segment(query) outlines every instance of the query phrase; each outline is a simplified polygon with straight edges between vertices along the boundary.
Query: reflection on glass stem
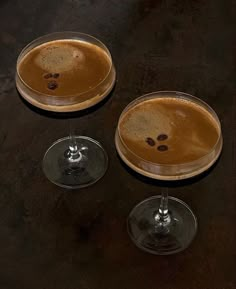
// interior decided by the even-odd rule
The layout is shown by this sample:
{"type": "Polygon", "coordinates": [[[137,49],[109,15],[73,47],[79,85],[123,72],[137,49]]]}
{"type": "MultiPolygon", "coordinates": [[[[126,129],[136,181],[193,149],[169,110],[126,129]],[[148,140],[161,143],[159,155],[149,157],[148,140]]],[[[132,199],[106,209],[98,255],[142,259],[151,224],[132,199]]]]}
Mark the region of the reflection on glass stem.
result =
{"type": "Polygon", "coordinates": [[[81,151],[78,147],[77,142],[75,136],[75,128],[73,127],[72,120],[70,119],[68,120],[69,124],[69,147],[65,154],[65,157],[69,159],[69,161],[73,162],[77,162],[81,160],[82,159],[82,155],[81,151]]]}
{"type": "Polygon", "coordinates": [[[162,193],[161,197],[160,206],[157,213],[156,213],[154,217],[156,222],[157,222],[159,226],[166,226],[170,224],[171,220],[170,215],[168,209],[168,189],[169,188],[166,187],[162,188],[162,193]]]}

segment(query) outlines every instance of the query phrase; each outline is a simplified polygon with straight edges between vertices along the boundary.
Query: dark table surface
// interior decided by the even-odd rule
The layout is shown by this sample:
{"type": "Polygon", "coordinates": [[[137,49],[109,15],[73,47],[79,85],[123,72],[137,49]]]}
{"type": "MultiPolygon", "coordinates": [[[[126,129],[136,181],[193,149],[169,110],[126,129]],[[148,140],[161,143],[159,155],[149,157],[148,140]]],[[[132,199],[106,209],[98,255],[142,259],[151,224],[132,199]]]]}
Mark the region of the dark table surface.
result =
{"type": "Polygon", "coordinates": [[[123,0],[60,0],[22,1],[2,0],[0,4],[0,209],[0,289],[147,289],[236,289],[236,180],[235,176],[236,122],[236,103],[235,99],[236,87],[236,1],[204,0],[123,0]],[[171,256],[155,256],[142,252],[133,245],[126,232],[126,218],[132,207],[146,197],[160,193],[159,186],[131,173],[121,162],[116,153],[113,139],[119,115],[129,102],[144,93],[158,90],[176,90],[188,92],[206,101],[215,109],[222,123],[224,147],[220,160],[208,174],[198,179],[170,189],[170,194],[179,197],[191,206],[198,218],[199,228],[196,238],[187,251],[171,256]],[[68,134],[66,120],[54,118],[35,111],[22,102],[15,88],[14,78],[16,58],[23,46],[40,35],[62,30],[71,30],[89,33],[101,39],[111,51],[117,71],[117,84],[111,95],[103,105],[79,118],[72,119],[78,134],[92,136],[103,144],[110,157],[109,168],[105,176],[96,184],[88,188],[74,191],[59,188],[48,181],[43,174],[41,164],[44,153],[53,141],[68,134]]]}

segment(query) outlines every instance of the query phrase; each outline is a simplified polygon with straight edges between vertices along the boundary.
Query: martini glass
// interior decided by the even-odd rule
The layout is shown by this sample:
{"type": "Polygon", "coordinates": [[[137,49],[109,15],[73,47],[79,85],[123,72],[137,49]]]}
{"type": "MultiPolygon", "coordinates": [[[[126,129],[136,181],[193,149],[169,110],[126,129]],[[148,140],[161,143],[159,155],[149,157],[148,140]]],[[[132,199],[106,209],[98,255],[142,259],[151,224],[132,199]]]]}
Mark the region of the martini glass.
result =
{"type": "MultiPolygon", "coordinates": [[[[136,99],[126,107],[120,116],[116,132],[115,141],[117,152],[126,165],[136,172],[147,177],[165,182],[167,186],[163,186],[161,195],[153,196],[136,205],[132,210],[127,220],[128,232],[134,244],[143,250],[153,254],[162,255],[167,255],[179,252],[187,248],[192,241],[197,231],[197,219],[188,205],[181,200],[168,196],[168,184],[178,180],[184,180],[199,175],[210,168],[214,164],[218,158],[222,149],[222,138],[220,122],[216,114],[210,106],[201,100],[191,95],[185,93],[173,91],[159,91],[142,96],[136,99]],[[147,102],[153,101],[157,99],[179,100],[195,106],[210,118],[212,124],[218,130],[216,141],[207,151],[204,155],[192,161],[165,164],[157,161],[152,161],[148,160],[143,156],[138,155],[134,150],[132,145],[125,140],[123,132],[124,126],[123,124],[125,119],[132,120],[132,115],[127,117],[128,114],[147,102]]],[[[135,129],[141,133],[149,125],[147,119],[140,112],[139,116],[140,122],[135,124],[135,129]]],[[[163,116],[165,120],[163,127],[167,127],[168,119],[163,116]]],[[[175,123],[170,123],[178,128],[178,117],[175,123]]],[[[157,115],[163,113],[163,111],[155,110],[157,115]]],[[[161,141],[167,138],[167,136],[162,136],[161,141]]],[[[149,139],[149,145],[155,145],[149,139]]],[[[175,112],[181,116],[181,112],[177,111],[175,112]]],[[[191,119],[186,119],[187,122],[191,122],[191,119]]],[[[162,149],[166,146],[161,145],[162,149]]],[[[159,153],[165,153],[164,151],[159,153]]]]}
{"type": "MultiPolygon", "coordinates": [[[[59,113],[63,113],[63,117],[67,113],[85,110],[101,102],[111,91],[115,83],[115,70],[110,53],[106,46],[99,40],[94,37],[87,34],[76,32],[56,32],[36,39],[27,45],[22,51],[17,59],[16,78],[16,85],[19,92],[24,99],[32,105],[43,110],[59,113]],[[27,80],[23,78],[20,71],[20,67],[26,57],[35,49],[40,49],[40,47],[44,47],[48,44],[53,43],[57,46],[64,41],[70,41],[74,43],[78,42],[89,47],[91,47],[105,57],[109,65],[106,75],[101,80],[99,75],[94,85],[83,90],[71,94],[57,95],[56,90],[54,94],[47,94],[32,87],[27,80]]],[[[61,138],[53,143],[46,152],[43,159],[43,170],[47,178],[53,183],[59,186],[67,188],[79,188],[88,186],[96,182],[105,174],[108,164],[108,158],[106,153],[102,146],[98,141],[86,136],[78,136],[74,134],[74,129],[69,121],[70,132],[68,137],[61,138]]],[[[56,56],[52,56],[51,64],[56,63],[60,64],[63,58],[60,53],[56,56]]],[[[70,54],[67,53],[65,58],[68,62],[73,64],[74,58],[72,60],[68,58],[70,54]]],[[[78,58],[80,54],[72,56],[78,58]]]]}

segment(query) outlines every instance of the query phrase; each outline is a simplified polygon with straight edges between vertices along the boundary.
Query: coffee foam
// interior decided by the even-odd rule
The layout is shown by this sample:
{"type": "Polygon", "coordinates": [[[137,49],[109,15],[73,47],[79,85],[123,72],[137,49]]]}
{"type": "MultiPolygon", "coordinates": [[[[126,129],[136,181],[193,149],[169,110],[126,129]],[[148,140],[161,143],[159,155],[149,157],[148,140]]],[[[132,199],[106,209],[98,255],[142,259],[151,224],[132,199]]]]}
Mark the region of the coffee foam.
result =
{"type": "Polygon", "coordinates": [[[85,58],[83,52],[79,49],[67,43],[63,43],[61,42],[58,46],[55,42],[55,44],[52,43],[50,46],[49,44],[43,45],[46,47],[40,47],[39,53],[35,60],[35,63],[42,69],[49,72],[57,72],[59,73],[72,70],[76,67],[78,70],[78,66],[83,66],[84,58],[85,58]]]}
{"type": "Polygon", "coordinates": [[[219,135],[219,127],[215,120],[207,110],[198,105],[186,100],[171,98],[159,98],[151,100],[147,100],[135,106],[127,111],[123,116],[120,122],[121,137],[131,150],[142,158],[150,161],[164,163],[174,163],[189,162],[199,158],[207,154],[213,147],[219,135]],[[157,152],[157,146],[162,144],[167,145],[169,149],[164,153],[157,152]],[[164,134],[168,135],[168,139],[163,142],[158,141],[157,138],[159,134],[164,134]],[[145,140],[150,136],[155,142],[155,146],[149,146],[145,140]]]}
{"type": "Polygon", "coordinates": [[[157,113],[155,108],[153,108],[152,103],[144,105],[146,106],[139,105],[131,110],[125,117],[126,117],[125,121],[122,126],[122,134],[126,137],[135,142],[144,140],[148,137],[153,137],[151,138],[156,139],[157,135],[162,133],[166,133],[170,136],[172,130],[170,117],[166,114],[164,114],[161,110],[157,113]]]}

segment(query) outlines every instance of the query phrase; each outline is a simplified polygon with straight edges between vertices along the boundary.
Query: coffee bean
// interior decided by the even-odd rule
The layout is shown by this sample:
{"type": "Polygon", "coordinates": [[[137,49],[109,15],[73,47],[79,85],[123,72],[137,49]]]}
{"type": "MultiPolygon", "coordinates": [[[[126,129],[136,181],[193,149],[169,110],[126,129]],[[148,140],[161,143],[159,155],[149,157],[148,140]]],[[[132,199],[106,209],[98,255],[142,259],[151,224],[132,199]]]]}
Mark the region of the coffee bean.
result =
{"type": "Polygon", "coordinates": [[[52,78],[52,73],[46,73],[42,76],[46,79],[52,78]]]}
{"type": "Polygon", "coordinates": [[[47,86],[49,90],[50,89],[53,90],[57,88],[58,86],[57,82],[54,80],[50,80],[52,81],[49,81],[47,86]]]}
{"type": "Polygon", "coordinates": [[[163,151],[167,151],[168,150],[168,146],[166,145],[159,145],[157,148],[157,150],[163,152],[163,151]]]}
{"type": "Polygon", "coordinates": [[[159,141],[163,141],[169,138],[168,137],[166,134],[160,134],[159,136],[158,134],[157,140],[159,141]]]}
{"type": "Polygon", "coordinates": [[[146,143],[151,146],[154,146],[155,145],[155,141],[150,137],[147,137],[146,139],[146,143]]]}
{"type": "Polygon", "coordinates": [[[58,73],[54,73],[53,76],[53,78],[57,78],[61,75],[58,73]]]}

